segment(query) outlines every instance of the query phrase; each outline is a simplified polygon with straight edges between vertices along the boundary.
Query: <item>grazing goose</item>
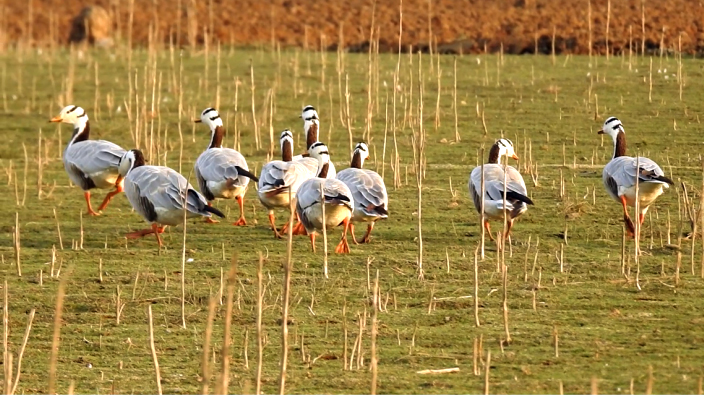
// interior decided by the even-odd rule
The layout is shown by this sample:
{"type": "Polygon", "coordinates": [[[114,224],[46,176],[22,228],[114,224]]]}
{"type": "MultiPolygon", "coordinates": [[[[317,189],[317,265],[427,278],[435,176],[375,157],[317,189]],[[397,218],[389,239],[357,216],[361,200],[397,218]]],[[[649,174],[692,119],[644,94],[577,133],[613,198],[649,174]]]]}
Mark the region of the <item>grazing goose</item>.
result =
{"type": "Polygon", "coordinates": [[[83,189],[88,210],[87,214],[95,216],[100,214],[92,209],[90,197],[90,189],[96,188],[107,189],[115,187],[114,191],[109,192],[99,207],[98,211],[105,209],[113,196],[122,192],[122,181],[118,173],[118,167],[120,159],[125,152],[123,148],[111,142],[103,140],[89,140],[90,134],[90,127],[88,117],[84,109],[77,106],[71,105],[62,109],[59,115],[52,118],[49,122],[59,122],[73,124],[74,130],[71,139],[64,151],[63,156],[64,167],[71,181],[83,189]]]}
{"type": "Polygon", "coordinates": [[[167,167],[145,165],[145,160],[141,151],[134,149],[125,153],[120,162],[119,167],[120,174],[124,179],[124,188],[125,194],[132,206],[147,222],[151,223],[151,228],[126,234],[126,238],[137,238],[154,233],[160,246],[163,246],[159,234],[164,232],[165,227],[169,225],[174,226],[181,224],[184,219],[184,203],[186,204],[187,218],[191,218],[200,216],[209,217],[214,214],[224,218],[224,214],[215,208],[208,205],[206,199],[191,186],[183,176],[174,170],[167,167]]]}
{"type": "MultiPolygon", "coordinates": [[[[246,160],[241,153],[233,149],[222,147],[222,141],[225,134],[222,120],[214,108],[207,108],[200,114],[200,119],[194,122],[207,124],[211,131],[211,138],[207,149],[197,159],[194,168],[200,191],[208,201],[209,206],[214,199],[237,199],[240,211],[240,218],[232,225],[239,226],[247,225],[244,213],[244,198],[250,178],[258,183],[258,178],[249,172],[246,160]]],[[[208,217],[205,222],[217,222],[208,217]]]]}
{"type": "MultiPolygon", "coordinates": [[[[281,133],[280,142],[282,156],[282,160],[275,160],[270,162],[263,166],[259,179],[258,186],[258,196],[260,201],[268,210],[269,221],[274,232],[275,237],[280,238],[286,227],[279,232],[276,227],[275,222],[274,209],[278,207],[283,208],[288,208],[290,204],[289,195],[290,190],[290,198],[295,200],[299,186],[306,180],[315,177],[316,173],[300,160],[296,161],[292,161],[293,143],[293,136],[290,130],[286,129],[281,133]]],[[[310,158],[302,158],[311,161],[316,159],[310,158]]],[[[294,228],[294,233],[300,233],[300,229],[298,232],[294,228]]],[[[306,229],[302,229],[303,235],[306,229]]],[[[298,227],[303,226],[299,223],[298,227]]]]}
{"type": "Polygon", "coordinates": [[[345,169],[337,173],[336,178],[346,184],[352,193],[354,200],[354,207],[350,229],[354,243],[358,245],[354,232],[354,222],[368,222],[367,232],[361,240],[362,244],[369,242],[371,232],[376,221],[388,218],[388,194],[383,180],[379,174],[371,170],[363,169],[364,160],[369,158],[369,151],[367,145],[363,142],[356,145],[351,162],[350,168],[345,169]]]}
{"type": "Polygon", "coordinates": [[[665,176],[660,167],[653,161],[644,157],[637,158],[626,156],[626,142],[625,131],[620,120],[615,117],[609,117],[598,134],[606,134],[612,137],[614,144],[614,153],[612,159],[605,167],[603,171],[603,181],[606,190],[611,197],[622,204],[624,221],[627,227],[629,236],[635,235],[635,227],[628,213],[627,206],[635,206],[636,197],[635,182],[636,173],[638,174],[639,192],[639,223],[643,223],[645,214],[650,206],[665,189],[674,184],[672,180],[665,176]],[[639,169],[635,169],[637,160],[639,169]]]}
{"type": "Polygon", "coordinates": [[[349,245],[347,241],[347,234],[354,204],[354,200],[351,192],[345,183],[336,179],[327,178],[329,169],[329,155],[327,147],[321,142],[313,143],[309,150],[311,157],[316,158],[319,164],[317,176],[307,180],[300,185],[297,195],[296,213],[310,236],[312,250],[315,252],[315,239],[316,231],[321,230],[324,222],[327,230],[344,224],[342,238],[335,250],[336,253],[349,253],[349,245]],[[325,218],[323,218],[322,205],[325,204],[325,218]]]}
{"type": "MultiPolygon", "coordinates": [[[[504,209],[507,213],[507,231],[503,238],[508,238],[515,219],[527,211],[527,204],[533,205],[532,200],[528,197],[525,183],[520,173],[514,168],[506,165],[506,207],[504,208],[504,165],[500,163],[500,159],[505,156],[518,160],[518,156],[514,152],[513,144],[510,140],[502,138],[496,141],[489,153],[488,161],[484,165],[485,196],[484,201],[484,226],[490,238],[494,240],[490,227],[489,220],[504,220],[504,209]]],[[[469,182],[469,192],[477,212],[481,214],[481,167],[476,167],[471,172],[469,182]]]]}
{"type": "MultiPolygon", "coordinates": [[[[301,155],[297,155],[293,157],[293,160],[301,161],[314,172],[317,172],[318,161],[310,157],[310,151],[309,147],[314,143],[319,141],[319,118],[317,112],[313,106],[309,105],[303,108],[300,118],[302,118],[304,122],[304,130],[306,134],[306,153],[301,155]]],[[[337,173],[334,164],[330,161],[327,179],[328,178],[335,178],[337,173]]]]}

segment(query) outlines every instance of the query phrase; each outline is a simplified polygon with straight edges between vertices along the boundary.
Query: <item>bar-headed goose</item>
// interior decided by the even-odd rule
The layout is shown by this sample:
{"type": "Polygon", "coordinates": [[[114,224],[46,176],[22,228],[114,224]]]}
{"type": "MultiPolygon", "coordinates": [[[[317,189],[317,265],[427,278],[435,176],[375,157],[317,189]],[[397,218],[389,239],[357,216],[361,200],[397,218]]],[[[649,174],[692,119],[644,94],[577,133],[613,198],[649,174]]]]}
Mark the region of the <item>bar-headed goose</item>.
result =
{"type": "MultiPolygon", "coordinates": [[[[519,156],[515,154],[513,144],[510,140],[502,138],[496,141],[490,150],[488,160],[484,165],[484,181],[485,185],[484,208],[485,220],[483,224],[490,238],[494,240],[490,227],[489,220],[503,220],[505,209],[507,222],[507,231],[503,238],[508,237],[512,228],[514,220],[528,210],[527,204],[533,205],[532,200],[528,197],[525,183],[520,173],[514,168],[506,165],[506,174],[504,175],[504,165],[500,163],[502,157],[509,157],[517,160],[519,156]],[[504,208],[504,188],[506,191],[506,205],[504,208]],[[504,176],[507,183],[504,187],[504,176]]],[[[472,170],[469,180],[469,192],[477,212],[481,214],[481,180],[482,174],[481,167],[477,167],[472,170]]]]}
{"type": "MultiPolygon", "coordinates": [[[[225,134],[222,120],[215,108],[208,108],[202,111],[200,119],[194,121],[208,125],[211,131],[211,138],[208,147],[197,159],[194,168],[200,191],[208,201],[209,206],[214,199],[237,199],[240,211],[240,218],[232,225],[241,226],[247,225],[244,213],[244,198],[250,178],[258,183],[258,178],[249,172],[246,160],[240,152],[230,148],[222,147],[222,141],[225,134]]],[[[215,222],[211,218],[207,218],[206,222],[215,222]]]]}
{"type": "MultiPolygon", "coordinates": [[[[318,161],[310,157],[310,146],[319,141],[319,119],[318,114],[314,107],[310,105],[304,107],[300,116],[304,122],[304,131],[306,135],[306,153],[301,155],[297,155],[293,157],[293,160],[301,161],[313,171],[317,170],[318,161]]],[[[327,179],[328,178],[335,178],[337,173],[334,164],[330,161],[327,179]]]]}
{"type": "Polygon", "coordinates": [[[151,223],[151,228],[126,234],[127,238],[138,238],[150,234],[155,234],[160,247],[162,243],[159,233],[163,233],[166,226],[175,226],[181,224],[184,219],[184,202],[187,219],[200,216],[209,217],[214,214],[224,218],[224,214],[215,208],[208,205],[206,199],[191,186],[183,176],[174,170],[167,167],[145,165],[145,160],[141,151],[134,149],[125,153],[120,162],[119,167],[120,174],[124,177],[124,192],[132,206],[147,222],[151,223]]]}
{"type": "Polygon", "coordinates": [[[614,151],[612,159],[605,167],[603,171],[603,183],[608,194],[615,200],[622,204],[624,221],[631,236],[635,234],[635,227],[628,213],[627,206],[635,206],[636,198],[636,174],[638,174],[639,189],[638,193],[639,203],[639,223],[643,223],[645,214],[650,206],[665,189],[674,184],[672,180],[665,176],[661,168],[653,160],[643,157],[637,158],[626,156],[626,142],[625,131],[620,120],[615,117],[609,117],[598,134],[606,134],[612,137],[614,144],[614,151]],[[638,161],[638,170],[635,166],[638,161]]]}
{"type": "MultiPolygon", "coordinates": [[[[291,131],[287,129],[281,133],[280,140],[282,159],[269,162],[263,166],[259,179],[258,188],[258,196],[260,201],[268,210],[269,221],[276,237],[281,239],[281,235],[285,230],[286,226],[279,232],[276,227],[275,223],[274,208],[288,208],[290,204],[289,195],[290,190],[290,198],[295,201],[299,187],[304,181],[313,177],[317,174],[301,161],[292,161],[293,143],[293,135],[291,131]]],[[[305,158],[303,159],[314,160],[313,158],[305,158]]],[[[294,228],[294,233],[301,233],[297,232],[294,228]]]]}
{"type": "Polygon", "coordinates": [[[71,181],[83,189],[89,215],[99,215],[99,213],[93,210],[90,199],[90,189],[97,188],[105,189],[116,188],[109,192],[99,207],[98,211],[105,209],[112,197],[123,190],[121,178],[118,174],[118,167],[120,159],[125,152],[123,148],[111,142],[103,140],[89,140],[90,134],[90,126],[88,117],[84,109],[78,106],[70,105],[62,109],[59,115],[52,118],[49,122],[59,122],[72,124],[74,128],[73,134],[63,154],[64,167],[71,181]]]}
{"type": "Polygon", "coordinates": [[[368,146],[362,142],[356,145],[351,162],[350,168],[345,169],[337,173],[336,178],[346,184],[352,193],[354,200],[354,207],[350,229],[354,243],[358,245],[354,232],[354,222],[368,222],[367,232],[361,240],[362,244],[369,242],[371,232],[376,221],[388,218],[388,194],[383,180],[379,174],[371,170],[363,169],[364,160],[369,158],[369,153],[368,146]]]}
{"type": "Polygon", "coordinates": [[[313,143],[309,150],[311,157],[317,159],[319,164],[317,176],[307,180],[300,185],[297,195],[296,213],[310,236],[312,250],[315,252],[315,235],[318,230],[322,230],[324,221],[327,230],[344,224],[342,238],[335,250],[336,253],[349,253],[349,245],[347,241],[347,234],[354,204],[354,199],[351,192],[345,183],[336,179],[327,178],[329,169],[329,155],[327,147],[321,142],[313,143]],[[324,203],[325,217],[323,218],[322,207],[324,203]]]}

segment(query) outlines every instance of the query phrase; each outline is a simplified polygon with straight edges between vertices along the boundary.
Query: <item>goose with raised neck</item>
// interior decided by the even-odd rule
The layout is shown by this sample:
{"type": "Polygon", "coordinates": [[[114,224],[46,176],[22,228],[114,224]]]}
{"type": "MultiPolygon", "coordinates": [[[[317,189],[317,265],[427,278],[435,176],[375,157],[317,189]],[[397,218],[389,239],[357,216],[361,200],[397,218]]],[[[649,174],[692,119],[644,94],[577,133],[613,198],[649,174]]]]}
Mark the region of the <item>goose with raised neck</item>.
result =
{"type": "Polygon", "coordinates": [[[472,198],[477,213],[482,214],[482,202],[484,207],[484,228],[490,239],[494,240],[490,225],[490,220],[503,221],[505,213],[507,222],[507,229],[504,239],[508,238],[514,224],[514,220],[526,212],[529,205],[533,204],[532,200],[527,196],[527,190],[522,176],[515,168],[502,164],[502,158],[506,157],[518,160],[511,140],[502,138],[498,140],[492,145],[487,162],[483,165],[484,171],[483,175],[485,190],[485,194],[481,197],[482,173],[482,166],[475,167],[470,174],[468,185],[470,197],[472,198]],[[504,189],[506,198],[504,205],[504,189]]]}
{"type": "MultiPolygon", "coordinates": [[[[211,133],[210,141],[207,148],[197,159],[194,168],[200,190],[208,201],[209,206],[215,199],[235,199],[238,203],[240,210],[239,219],[232,225],[243,226],[247,224],[244,213],[244,196],[250,180],[258,181],[257,177],[248,170],[247,162],[242,154],[233,149],[222,146],[225,131],[222,120],[217,110],[211,107],[202,111],[199,118],[194,122],[207,124],[211,133]]],[[[207,217],[205,221],[210,223],[215,222],[212,218],[207,217]]]]}
{"type": "Polygon", "coordinates": [[[354,243],[359,244],[355,236],[354,227],[356,223],[367,223],[367,231],[360,243],[366,243],[370,241],[370,235],[376,222],[388,218],[388,194],[382,177],[377,173],[372,170],[363,168],[364,161],[369,158],[369,148],[364,142],[360,142],[355,147],[352,157],[350,167],[337,173],[336,178],[346,184],[351,192],[355,203],[350,226],[350,231],[354,243]]]}
{"type": "Polygon", "coordinates": [[[604,168],[602,175],[603,183],[608,194],[615,200],[621,203],[623,214],[623,220],[626,225],[629,236],[634,236],[637,230],[635,225],[628,211],[628,206],[635,207],[638,200],[638,224],[643,225],[645,215],[649,207],[670,185],[674,185],[673,181],[667,177],[657,163],[648,158],[642,157],[634,158],[626,155],[626,143],[625,130],[621,121],[615,117],[608,117],[597,134],[608,134],[613,140],[614,147],[612,159],[604,168]],[[634,177],[638,175],[638,192],[636,195],[636,182],[634,177]]]}
{"type": "Polygon", "coordinates": [[[112,198],[122,190],[122,182],[117,169],[120,159],[125,152],[123,148],[111,142],[103,140],[90,140],[90,125],[87,113],[82,107],[70,105],[63,108],[59,114],[51,119],[50,122],[67,123],[73,125],[73,132],[63,154],[64,167],[71,181],[82,188],[87,206],[87,214],[93,216],[100,215],[100,211],[104,210],[112,198]],[[94,188],[108,189],[115,188],[107,194],[97,211],[93,210],[90,198],[90,190],[94,188]]]}

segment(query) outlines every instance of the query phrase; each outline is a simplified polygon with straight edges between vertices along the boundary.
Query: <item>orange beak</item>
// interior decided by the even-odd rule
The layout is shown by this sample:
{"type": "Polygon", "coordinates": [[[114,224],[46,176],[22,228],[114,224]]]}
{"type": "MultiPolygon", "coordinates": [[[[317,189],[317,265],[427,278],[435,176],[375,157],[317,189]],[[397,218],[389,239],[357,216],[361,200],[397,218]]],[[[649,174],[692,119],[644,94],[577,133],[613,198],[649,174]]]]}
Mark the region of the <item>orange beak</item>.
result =
{"type": "Polygon", "coordinates": [[[49,122],[55,123],[56,122],[62,122],[63,120],[63,119],[60,115],[56,115],[58,116],[53,117],[49,122]]]}
{"type": "Polygon", "coordinates": [[[596,133],[599,134],[604,134],[604,131],[602,130],[600,130],[596,133]]]}
{"type": "Polygon", "coordinates": [[[515,160],[519,160],[519,157],[514,153],[511,158],[515,160]]]}

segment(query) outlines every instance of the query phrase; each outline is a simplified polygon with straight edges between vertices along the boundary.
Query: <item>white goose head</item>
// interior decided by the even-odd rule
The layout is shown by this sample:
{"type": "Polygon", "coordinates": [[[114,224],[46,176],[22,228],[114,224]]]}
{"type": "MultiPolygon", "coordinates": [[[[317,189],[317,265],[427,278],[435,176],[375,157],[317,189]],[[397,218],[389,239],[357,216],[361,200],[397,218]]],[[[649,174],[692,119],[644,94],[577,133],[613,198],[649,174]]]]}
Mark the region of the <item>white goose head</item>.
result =
{"type": "Polygon", "coordinates": [[[120,176],[124,178],[130,171],[137,167],[145,165],[146,163],[145,159],[141,151],[137,149],[133,149],[125,152],[120,160],[118,167],[118,171],[120,176]]]}
{"type": "Polygon", "coordinates": [[[506,157],[511,158],[517,160],[519,159],[514,150],[513,144],[511,140],[502,138],[495,142],[490,151],[489,158],[489,163],[500,163],[501,157],[506,157]]]}
{"type": "Polygon", "coordinates": [[[320,142],[316,142],[309,147],[309,153],[311,157],[318,160],[318,172],[317,177],[322,178],[327,178],[327,174],[329,167],[330,158],[329,156],[328,147],[324,143],[320,142]]]}
{"type": "Polygon", "coordinates": [[[366,143],[360,141],[355,147],[353,154],[351,165],[350,167],[358,168],[362,168],[365,160],[367,160],[370,156],[368,147],[366,143]]]}
{"type": "Polygon", "coordinates": [[[605,121],[601,130],[598,131],[598,134],[606,134],[612,137],[614,144],[614,151],[613,158],[620,156],[624,156],[626,153],[626,146],[625,131],[621,122],[618,118],[614,117],[608,117],[605,121]]]}
{"type": "Polygon", "coordinates": [[[280,138],[280,146],[282,154],[282,160],[288,162],[292,160],[293,148],[294,141],[293,140],[293,134],[288,128],[282,131],[280,138]]]}
{"type": "Polygon", "coordinates": [[[58,122],[72,124],[77,128],[80,125],[84,125],[88,121],[88,117],[84,109],[80,107],[74,105],[70,105],[63,108],[59,114],[51,119],[50,122],[58,122]]]}
{"type": "Polygon", "coordinates": [[[193,122],[206,124],[210,128],[211,132],[211,140],[208,148],[219,148],[222,144],[222,140],[224,136],[224,132],[223,123],[221,118],[217,111],[213,108],[207,108],[200,114],[200,119],[197,119],[193,122]]]}
{"type": "Polygon", "coordinates": [[[51,119],[49,122],[65,123],[72,124],[74,128],[74,131],[70,141],[67,147],[77,142],[87,140],[89,139],[90,130],[88,120],[88,116],[83,108],[74,105],[70,105],[63,108],[59,114],[51,119]]]}

